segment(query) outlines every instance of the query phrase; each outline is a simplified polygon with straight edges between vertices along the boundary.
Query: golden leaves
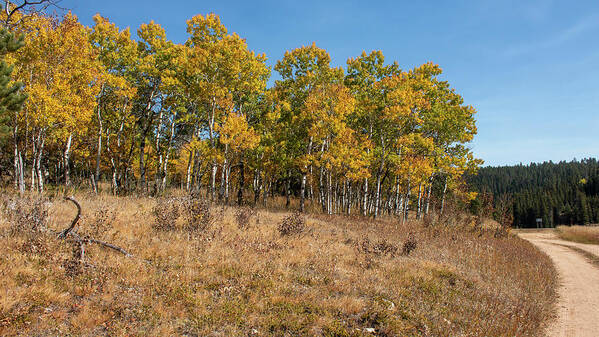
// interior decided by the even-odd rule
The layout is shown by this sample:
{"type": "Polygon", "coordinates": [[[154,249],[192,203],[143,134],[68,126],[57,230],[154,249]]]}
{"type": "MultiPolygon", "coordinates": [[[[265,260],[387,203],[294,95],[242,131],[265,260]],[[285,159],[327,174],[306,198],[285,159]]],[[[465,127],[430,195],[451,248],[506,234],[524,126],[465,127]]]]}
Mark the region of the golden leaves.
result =
{"type": "Polygon", "coordinates": [[[322,168],[342,180],[356,181],[385,172],[426,184],[430,176],[437,173],[456,176],[480,164],[464,145],[476,134],[473,107],[463,105],[463,99],[447,83],[436,78],[443,72],[437,64],[427,63],[408,71],[402,71],[396,63],[386,64],[381,50],[347,60],[347,74],[340,68],[331,67],[331,56],[313,43],[287,52],[274,68],[282,77],[271,90],[265,87],[271,72],[264,55],[251,51],[243,37],[229,32],[216,14],[198,15],[187,21],[188,38],[185,44],[177,44],[167,39],[165,29],[153,21],[141,25],[137,31],[139,42],[132,40],[128,29],[122,30],[101,15],[94,16],[94,27],[86,28],[70,13],[59,20],[47,17],[36,17],[19,29],[27,33],[26,46],[10,59],[16,66],[17,77],[25,83],[29,98],[26,109],[30,127],[52,129],[52,133],[60,137],[67,133],[83,133],[98,122],[101,113],[105,129],[97,128],[100,139],[117,135],[126,139],[114,146],[114,136],[107,142],[111,152],[130,151],[125,156],[133,156],[140,135],[155,140],[144,151],[149,158],[174,154],[170,159],[182,171],[192,156],[201,156],[203,163],[229,165],[236,160],[252,159],[257,167],[271,171],[267,174],[307,172],[310,166],[322,168]]]}
{"type": "Polygon", "coordinates": [[[70,132],[83,132],[85,125],[81,125],[80,121],[89,120],[94,108],[95,97],[98,93],[102,79],[101,66],[89,41],[88,30],[78,22],[77,17],[68,12],[59,23],[44,17],[38,17],[34,20],[25,21],[31,26],[24,28],[31,32],[26,35],[25,46],[18,51],[16,77],[25,83],[25,89],[29,96],[25,108],[28,114],[38,127],[59,129],[64,128],[70,132]]]}
{"type": "Polygon", "coordinates": [[[254,130],[253,128],[249,126],[245,117],[230,112],[225,118],[222,124],[215,130],[220,133],[220,142],[229,146],[230,149],[234,152],[240,152],[255,148],[258,144],[260,137],[254,130]]]}

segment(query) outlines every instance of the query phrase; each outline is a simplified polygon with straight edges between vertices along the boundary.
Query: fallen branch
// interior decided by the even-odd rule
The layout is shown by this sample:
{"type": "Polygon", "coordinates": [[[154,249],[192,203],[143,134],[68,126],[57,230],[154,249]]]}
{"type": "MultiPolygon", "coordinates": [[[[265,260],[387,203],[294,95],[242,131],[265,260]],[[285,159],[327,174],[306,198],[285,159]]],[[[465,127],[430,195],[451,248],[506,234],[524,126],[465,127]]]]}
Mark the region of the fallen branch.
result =
{"type": "Polygon", "coordinates": [[[71,196],[69,197],[65,197],[65,200],[68,200],[72,202],[76,205],[77,209],[77,214],[71,223],[71,225],[59,234],[59,238],[66,238],[66,237],[73,229],[77,223],[80,217],[81,213],[81,207],[79,203],[71,196]]]}
{"type": "Polygon", "coordinates": [[[73,241],[80,245],[80,260],[83,261],[85,253],[85,244],[97,244],[106,248],[109,248],[121,253],[128,257],[134,256],[122,248],[112,244],[99,240],[92,238],[87,237],[83,238],[76,234],[73,230],[80,218],[81,212],[81,207],[79,203],[71,196],[70,197],[65,197],[65,200],[68,200],[74,203],[77,208],[77,214],[71,223],[69,227],[60,232],[57,238],[66,239],[68,236],[73,241]]]}
{"type": "Polygon", "coordinates": [[[112,249],[121,253],[128,257],[131,257],[132,255],[122,248],[112,244],[99,240],[91,238],[82,238],[78,235],[74,233],[71,233],[70,236],[73,237],[74,241],[75,241],[82,244],[90,244],[92,243],[100,245],[104,247],[112,249]]]}
{"type": "Polygon", "coordinates": [[[94,243],[117,251],[123,254],[128,257],[134,256],[122,248],[109,243],[94,239],[88,238],[90,239],[84,239],[84,241],[86,241],[90,243],[94,243]]]}

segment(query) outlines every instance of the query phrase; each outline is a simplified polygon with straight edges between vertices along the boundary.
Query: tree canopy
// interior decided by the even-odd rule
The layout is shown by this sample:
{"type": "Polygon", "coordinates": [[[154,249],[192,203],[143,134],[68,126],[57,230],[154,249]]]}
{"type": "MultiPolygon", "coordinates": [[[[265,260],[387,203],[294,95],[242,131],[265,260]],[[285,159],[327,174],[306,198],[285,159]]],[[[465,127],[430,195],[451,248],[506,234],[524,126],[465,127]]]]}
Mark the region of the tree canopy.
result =
{"type": "Polygon", "coordinates": [[[215,201],[230,202],[231,194],[236,193],[238,204],[248,202],[251,193],[255,204],[280,194],[288,199],[297,195],[302,212],[309,205],[326,213],[359,213],[376,216],[385,213],[407,216],[407,210],[414,210],[419,217],[432,207],[442,208],[447,196],[469,199],[473,196],[463,189],[463,173],[475,171],[479,163],[467,146],[476,133],[475,112],[442,76],[441,67],[430,62],[404,71],[397,62],[386,63],[382,51],[373,51],[348,60],[346,68],[333,67],[329,53],[314,43],[288,51],[273,69],[280,77],[270,89],[267,84],[271,75],[266,55],[250,50],[244,38],[228,30],[216,14],[196,15],[187,21],[187,42],[180,44],[171,41],[162,25],[152,21],[141,25],[133,38],[129,28],[121,29],[108,19],[96,14],[93,27],[85,27],[71,12],[59,18],[36,12],[3,30],[0,48],[6,63],[0,67],[0,94],[7,98],[2,101],[3,127],[14,135],[2,139],[12,151],[2,153],[0,165],[19,190],[43,191],[45,184],[73,186],[88,184],[96,191],[106,187],[116,194],[138,193],[160,195],[169,187],[178,187],[215,201]],[[22,41],[8,37],[13,33],[23,37],[22,41]],[[27,95],[22,111],[18,102],[27,95]]]}

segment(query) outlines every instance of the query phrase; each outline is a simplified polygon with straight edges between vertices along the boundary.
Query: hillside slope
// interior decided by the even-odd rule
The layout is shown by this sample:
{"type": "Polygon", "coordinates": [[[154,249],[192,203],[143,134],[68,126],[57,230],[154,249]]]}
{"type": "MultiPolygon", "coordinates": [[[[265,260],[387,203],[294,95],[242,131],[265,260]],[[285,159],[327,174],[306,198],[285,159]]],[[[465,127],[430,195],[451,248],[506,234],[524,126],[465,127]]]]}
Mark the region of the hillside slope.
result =
{"type": "Polygon", "coordinates": [[[303,224],[301,216],[259,210],[255,216],[248,209],[212,208],[209,217],[198,217],[207,228],[188,231],[185,215],[193,208],[182,199],[147,199],[78,196],[84,209],[77,233],[117,244],[132,253],[130,257],[92,245],[86,245],[84,263],[79,262],[79,249],[39,229],[43,227],[57,231],[66,227],[76,212],[66,201],[6,200],[0,228],[0,245],[5,248],[0,260],[0,335],[181,335],[192,336],[303,335],[354,336],[365,335],[394,336],[540,336],[544,322],[551,316],[555,284],[555,272],[549,258],[527,242],[511,235],[496,237],[496,231],[476,229],[469,224],[470,219],[456,215],[444,217],[435,225],[412,222],[401,225],[391,219],[376,221],[336,216],[308,216],[303,224]],[[37,230],[32,230],[31,220],[38,222],[37,230]]]}

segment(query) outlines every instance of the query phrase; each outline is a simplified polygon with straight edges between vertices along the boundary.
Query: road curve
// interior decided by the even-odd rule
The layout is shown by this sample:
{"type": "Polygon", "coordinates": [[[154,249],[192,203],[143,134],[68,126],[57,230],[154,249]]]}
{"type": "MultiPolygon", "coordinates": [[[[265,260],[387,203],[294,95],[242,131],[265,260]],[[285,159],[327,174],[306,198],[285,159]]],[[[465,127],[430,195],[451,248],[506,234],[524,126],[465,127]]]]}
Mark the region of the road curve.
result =
{"type": "Polygon", "coordinates": [[[558,319],[551,323],[547,331],[547,337],[599,337],[599,268],[592,264],[580,253],[564,246],[574,246],[599,256],[599,246],[578,244],[558,239],[551,230],[541,232],[519,232],[520,237],[529,241],[548,255],[553,261],[559,274],[560,284],[558,291],[559,298],[557,308],[558,319]]]}

